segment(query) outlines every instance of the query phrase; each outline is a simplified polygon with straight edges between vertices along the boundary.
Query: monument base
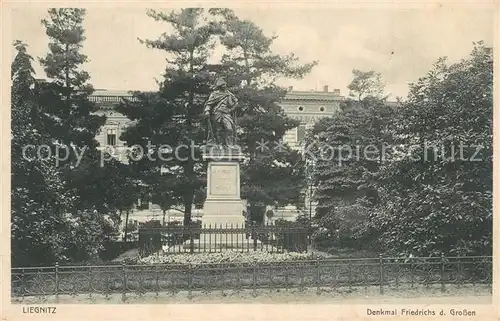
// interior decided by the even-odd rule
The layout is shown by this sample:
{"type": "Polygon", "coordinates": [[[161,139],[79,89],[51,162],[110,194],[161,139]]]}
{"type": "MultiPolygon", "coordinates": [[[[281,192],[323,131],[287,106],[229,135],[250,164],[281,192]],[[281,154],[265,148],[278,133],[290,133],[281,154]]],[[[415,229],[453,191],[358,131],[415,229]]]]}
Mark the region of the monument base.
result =
{"type": "Polygon", "coordinates": [[[251,236],[242,231],[245,227],[245,218],[243,214],[243,205],[240,199],[208,199],[204,205],[204,214],[202,217],[202,228],[208,230],[207,233],[202,233],[199,238],[194,240],[192,246],[190,240],[183,243],[183,251],[193,248],[194,252],[219,252],[223,250],[234,250],[241,251],[254,249],[255,245],[259,246],[262,241],[252,239],[251,236]]]}
{"type": "Polygon", "coordinates": [[[201,234],[199,239],[194,239],[192,245],[190,240],[186,241],[182,246],[183,250],[189,252],[191,247],[195,253],[202,252],[218,252],[227,250],[240,251],[251,251],[256,247],[258,248],[262,246],[261,241],[247,238],[245,234],[201,234]]]}
{"type": "Polygon", "coordinates": [[[225,250],[235,250],[240,251],[251,250],[262,246],[261,241],[251,239],[251,235],[248,235],[242,230],[245,226],[245,219],[243,209],[243,204],[240,195],[240,162],[244,161],[245,157],[238,148],[223,146],[207,146],[204,148],[203,159],[208,162],[207,175],[207,197],[203,207],[202,228],[207,229],[206,233],[202,233],[199,238],[191,241],[187,241],[181,246],[183,251],[189,252],[192,248],[194,253],[205,252],[219,252],[225,250]]]}
{"type": "Polygon", "coordinates": [[[241,199],[228,199],[210,198],[205,201],[202,219],[202,223],[204,227],[221,228],[243,228],[245,225],[245,219],[243,211],[243,205],[241,199]]]}

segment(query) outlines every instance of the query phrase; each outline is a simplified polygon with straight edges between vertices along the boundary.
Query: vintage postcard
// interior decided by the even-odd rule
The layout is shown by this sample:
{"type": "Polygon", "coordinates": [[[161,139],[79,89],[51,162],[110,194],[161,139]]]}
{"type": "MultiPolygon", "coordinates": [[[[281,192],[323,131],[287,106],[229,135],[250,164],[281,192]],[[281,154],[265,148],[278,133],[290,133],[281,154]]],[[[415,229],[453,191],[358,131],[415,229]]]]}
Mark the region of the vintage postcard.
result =
{"type": "Polygon", "coordinates": [[[471,320],[498,320],[498,288],[495,234],[493,173],[494,105],[498,106],[498,84],[494,86],[498,70],[498,2],[324,2],[212,3],[122,2],[6,2],[2,3],[2,99],[3,145],[2,186],[2,274],[3,293],[2,320],[40,319],[81,320],[256,320],[432,319],[471,320]]]}

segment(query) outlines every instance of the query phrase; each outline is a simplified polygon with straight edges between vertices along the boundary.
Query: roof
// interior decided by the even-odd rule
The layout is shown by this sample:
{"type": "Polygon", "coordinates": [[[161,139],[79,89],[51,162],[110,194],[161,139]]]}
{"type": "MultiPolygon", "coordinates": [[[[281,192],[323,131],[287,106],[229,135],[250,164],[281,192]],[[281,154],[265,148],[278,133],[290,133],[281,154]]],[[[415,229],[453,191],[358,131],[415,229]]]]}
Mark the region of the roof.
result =
{"type": "MultiPolygon", "coordinates": [[[[341,96],[334,92],[326,92],[304,91],[292,91],[287,93],[283,100],[286,101],[337,101],[345,99],[341,96]]],[[[128,91],[106,90],[101,89],[93,91],[95,92],[90,96],[90,100],[97,103],[119,103],[125,98],[131,99],[133,96],[132,91],[128,91]]]]}
{"type": "Polygon", "coordinates": [[[125,97],[132,96],[132,92],[134,91],[127,91],[109,90],[101,89],[97,89],[93,92],[92,96],[121,96],[125,97]]]}
{"type": "MultiPolygon", "coordinates": [[[[330,102],[341,101],[346,98],[335,92],[304,91],[303,91],[291,91],[286,94],[282,102],[290,102],[288,103],[297,102],[330,102]]],[[[113,109],[115,104],[117,104],[123,101],[123,99],[129,99],[134,100],[133,95],[133,91],[106,90],[100,89],[94,91],[90,98],[90,100],[101,105],[101,109],[113,109]]],[[[388,101],[387,104],[391,106],[396,106],[400,103],[392,101],[388,101]]]]}
{"type": "Polygon", "coordinates": [[[335,92],[303,91],[289,91],[283,100],[288,100],[292,101],[297,100],[320,101],[336,101],[343,100],[344,97],[335,92]]]}
{"type": "Polygon", "coordinates": [[[134,101],[132,91],[117,91],[99,90],[95,90],[89,98],[93,102],[100,104],[100,109],[111,109],[115,108],[115,105],[123,101],[123,99],[130,99],[134,101]]]}

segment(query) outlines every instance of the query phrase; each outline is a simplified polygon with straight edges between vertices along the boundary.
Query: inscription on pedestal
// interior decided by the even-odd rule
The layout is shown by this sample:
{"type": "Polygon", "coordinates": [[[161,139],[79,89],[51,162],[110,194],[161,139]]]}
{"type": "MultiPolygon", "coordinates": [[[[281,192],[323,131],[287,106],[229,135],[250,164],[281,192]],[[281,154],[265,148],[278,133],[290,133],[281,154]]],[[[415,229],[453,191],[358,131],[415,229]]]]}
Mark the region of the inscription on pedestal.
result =
{"type": "Polygon", "coordinates": [[[237,165],[215,165],[215,164],[211,166],[210,179],[210,194],[216,196],[237,196],[238,191],[237,190],[237,165]]]}

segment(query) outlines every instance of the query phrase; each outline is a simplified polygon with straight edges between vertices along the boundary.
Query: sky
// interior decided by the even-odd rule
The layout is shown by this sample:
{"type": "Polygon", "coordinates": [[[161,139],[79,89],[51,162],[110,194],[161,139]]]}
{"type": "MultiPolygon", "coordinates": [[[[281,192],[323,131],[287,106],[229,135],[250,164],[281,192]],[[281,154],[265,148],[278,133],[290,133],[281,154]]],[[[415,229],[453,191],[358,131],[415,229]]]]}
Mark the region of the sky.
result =
{"type": "MultiPolygon", "coordinates": [[[[234,8],[239,18],[253,21],[268,35],[278,36],[272,47],[274,52],[281,54],[294,53],[303,62],[318,61],[318,65],[301,80],[280,79],[279,83],[285,86],[292,86],[297,90],[321,90],[325,84],[331,89],[340,89],[342,95],[348,95],[347,86],[352,78],[352,69],[373,70],[381,73],[386,85],[386,91],[393,99],[397,96],[406,97],[409,83],[414,82],[427,73],[439,57],[447,56],[450,62],[455,62],[468,56],[473,47],[473,42],[482,40],[489,46],[493,46],[495,12],[492,5],[451,7],[442,5],[429,8],[404,9],[400,8],[285,8],[234,8]]],[[[170,28],[164,23],[157,22],[147,16],[144,8],[125,8],[88,8],[84,24],[86,39],[82,52],[88,55],[90,61],[83,67],[91,74],[91,82],[96,89],[120,90],[157,90],[155,79],[159,79],[166,65],[164,52],[146,48],[137,39],[155,39],[170,28]]],[[[46,16],[46,8],[17,8],[12,11],[12,37],[27,43],[29,52],[34,58],[44,56],[48,49],[48,39],[40,20],[46,16]]],[[[36,59],[35,68],[38,78],[46,78],[36,59]]]]}

